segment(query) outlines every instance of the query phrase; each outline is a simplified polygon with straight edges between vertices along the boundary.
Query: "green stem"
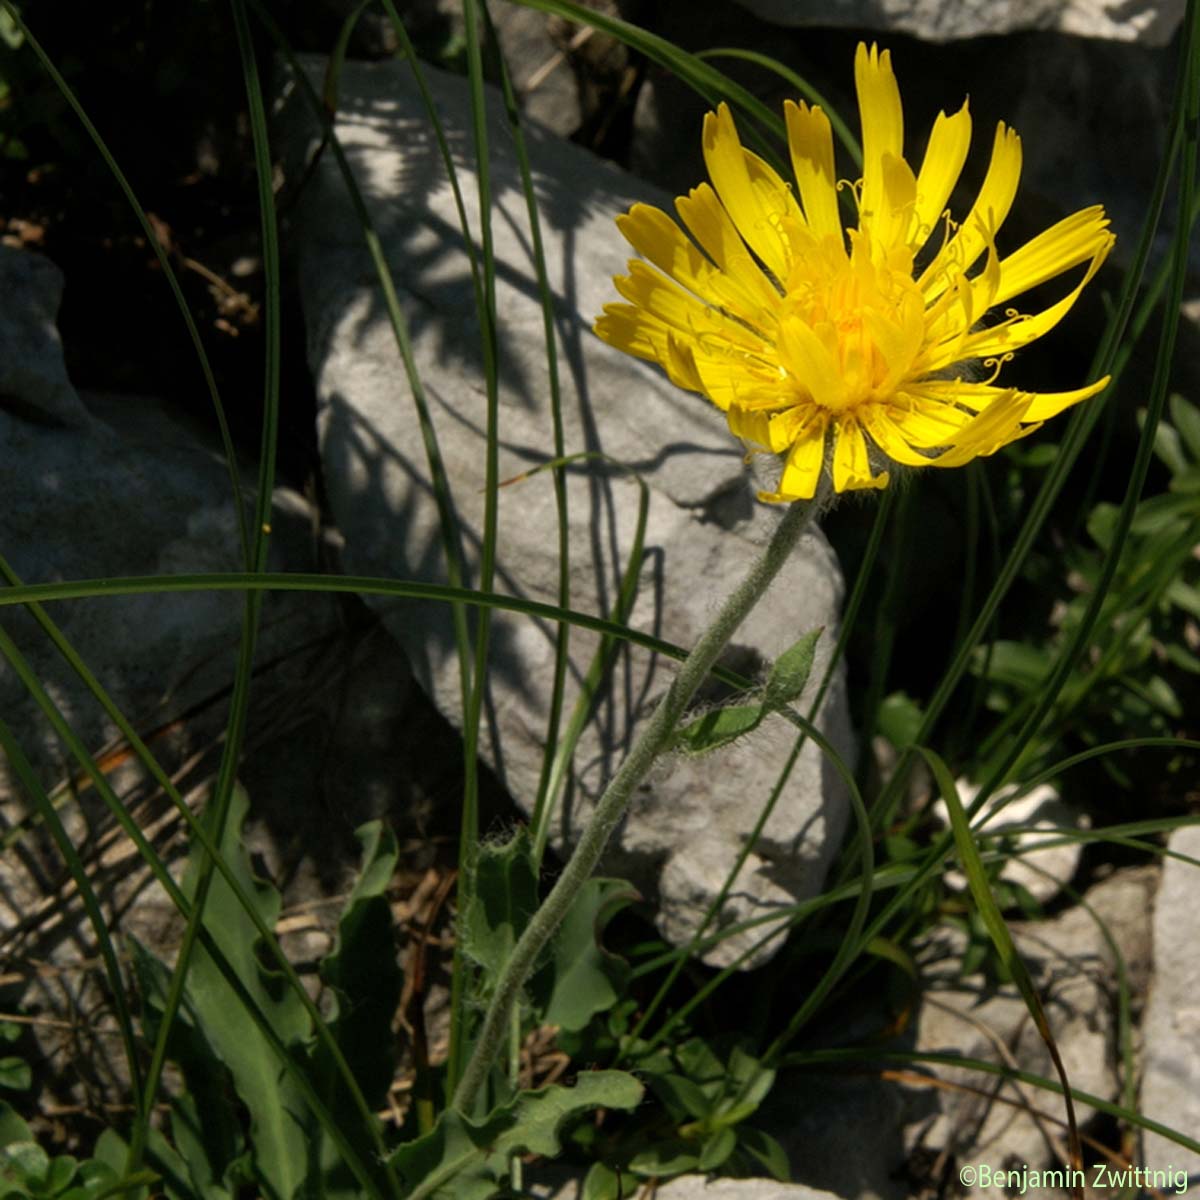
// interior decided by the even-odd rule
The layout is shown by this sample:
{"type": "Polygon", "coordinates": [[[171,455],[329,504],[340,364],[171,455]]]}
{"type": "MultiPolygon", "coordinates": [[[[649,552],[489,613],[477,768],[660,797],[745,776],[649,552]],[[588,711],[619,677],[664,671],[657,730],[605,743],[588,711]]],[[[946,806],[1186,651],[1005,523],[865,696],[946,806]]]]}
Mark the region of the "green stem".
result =
{"type": "Polygon", "coordinates": [[[818,504],[791,504],[757,563],[725,603],[683,664],[616,775],[610,782],[559,879],[522,934],[501,973],[470,1060],[453,1095],[452,1108],[468,1114],[508,1033],[510,1016],[522,988],[543,949],[565,917],[580,889],[592,874],[633,793],[655,761],[668,746],[688,705],[734,633],[753,609],[796,546],[818,504]]]}

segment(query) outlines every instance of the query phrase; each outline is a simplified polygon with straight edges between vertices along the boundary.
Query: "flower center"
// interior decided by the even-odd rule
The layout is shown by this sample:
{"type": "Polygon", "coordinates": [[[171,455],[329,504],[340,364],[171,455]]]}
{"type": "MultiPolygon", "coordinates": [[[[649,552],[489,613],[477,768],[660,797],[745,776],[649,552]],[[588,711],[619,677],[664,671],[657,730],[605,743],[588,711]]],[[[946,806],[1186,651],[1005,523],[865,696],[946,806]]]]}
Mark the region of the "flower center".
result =
{"type": "Polygon", "coordinates": [[[781,365],[793,384],[817,405],[837,413],[889,398],[909,373],[925,335],[925,303],[913,281],[911,254],[901,246],[886,253],[862,231],[850,231],[851,253],[829,240],[820,245],[806,230],[793,239],[793,261],[781,307],[776,347],[781,365]]]}

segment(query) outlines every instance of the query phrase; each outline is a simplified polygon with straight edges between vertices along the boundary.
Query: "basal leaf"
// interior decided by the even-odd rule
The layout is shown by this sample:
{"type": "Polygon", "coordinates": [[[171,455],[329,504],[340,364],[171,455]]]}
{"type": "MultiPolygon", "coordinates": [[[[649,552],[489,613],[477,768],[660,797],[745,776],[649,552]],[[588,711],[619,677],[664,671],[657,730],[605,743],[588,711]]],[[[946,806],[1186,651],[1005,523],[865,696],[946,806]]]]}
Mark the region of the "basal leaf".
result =
{"type": "MultiPolygon", "coordinates": [[[[197,946],[188,982],[187,996],[190,1009],[218,1058],[225,1064],[250,1115],[255,1161],[264,1186],[282,1200],[295,1196],[304,1184],[311,1163],[303,1121],[308,1108],[304,1097],[280,1063],[276,1053],[204,949],[197,946]]],[[[260,961],[257,929],[219,874],[213,880],[203,922],[242,984],[264,1013],[285,1045],[300,1046],[307,1042],[313,1031],[305,1007],[278,974],[267,970],[260,961]]],[[[235,790],[220,850],[223,857],[255,904],[267,928],[273,927],[279,915],[280,897],[274,886],[254,875],[240,834],[249,804],[244,788],[235,790]]],[[[194,848],[184,880],[184,891],[192,895],[203,849],[194,848]]]]}
{"type": "Polygon", "coordinates": [[[507,842],[496,844],[485,843],[479,847],[475,871],[475,887],[469,904],[460,922],[460,935],[463,939],[465,953],[484,969],[485,975],[496,976],[507,960],[512,949],[538,905],[537,877],[528,834],[521,828],[507,842]]]}
{"type": "Polygon", "coordinates": [[[572,1088],[553,1086],[521,1094],[477,1123],[451,1110],[446,1110],[428,1135],[398,1148],[391,1161],[399,1174],[407,1200],[488,1200],[506,1173],[512,1155],[531,1153],[551,1158],[560,1153],[559,1135],[563,1122],[599,1108],[633,1109],[642,1100],[643,1086],[630,1074],[617,1071],[581,1072],[572,1088]]]}
{"type": "Polygon", "coordinates": [[[625,992],[630,970],[625,960],[605,950],[600,940],[607,922],[623,907],[638,898],[638,893],[622,880],[593,878],[587,881],[576,897],[552,944],[549,960],[531,980],[530,989],[535,998],[540,1022],[571,1032],[583,1029],[595,1013],[609,1010],[625,992]]]}
{"type": "MultiPolygon", "coordinates": [[[[391,1023],[400,1000],[403,978],[396,956],[393,920],[387,892],[399,854],[392,831],[380,821],[373,821],[356,831],[362,847],[361,872],[340,919],[335,949],[321,962],[321,978],[334,991],[330,1029],[369,1105],[376,1107],[383,1103],[394,1076],[397,1053],[391,1023]]],[[[324,1042],[319,1042],[313,1055],[314,1082],[333,1118],[342,1126],[366,1163],[373,1160],[373,1142],[324,1042]]],[[[361,1187],[331,1139],[321,1138],[322,1190],[326,1200],[361,1195],[361,1187]]],[[[321,1136],[316,1121],[310,1125],[312,1137],[321,1136]]]]}

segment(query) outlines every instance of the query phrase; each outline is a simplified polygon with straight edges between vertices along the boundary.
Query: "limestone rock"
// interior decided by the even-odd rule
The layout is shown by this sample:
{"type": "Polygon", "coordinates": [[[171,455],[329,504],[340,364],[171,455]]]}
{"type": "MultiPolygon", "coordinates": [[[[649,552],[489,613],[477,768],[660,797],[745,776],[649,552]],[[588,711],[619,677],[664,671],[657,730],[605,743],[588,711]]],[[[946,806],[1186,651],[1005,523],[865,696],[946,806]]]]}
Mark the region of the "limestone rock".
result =
{"type": "MultiPolygon", "coordinates": [[[[662,195],[534,126],[527,130],[559,338],[566,451],[592,455],[567,473],[571,605],[587,613],[610,612],[638,523],[639,477],[648,485],[644,560],[632,625],[685,646],[695,642],[723,594],[744,574],[778,515],[752,502],[741,452],[715,408],[672,387],[660,372],[603,346],[589,330],[629,254],[612,221],[637,198],[663,204],[662,195]]],[[[427,580],[445,579],[438,519],[409,388],[341,179],[327,154],[307,185],[291,234],[320,405],[319,432],[330,501],[345,540],[349,571],[427,580]]],[[[412,332],[415,359],[429,396],[471,576],[476,578],[484,510],[485,405],[473,287],[451,196],[422,106],[402,64],[346,64],[338,131],[382,236],[412,332]]],[[[665,762],[636,797],[607,863],[652,892],[665,863],[663,928],[683,938],[718,890],[768,796],[792,741],[787,727],[768,725],[744,743],[706,758],[665,762]],[[703,874],[674,872],[703,843],[703,874]]],[[[489,101],[500,334],[499,475],[510,480],[553,457],[545,349],[524,197],[495,96],[489,101]]],[[[802,754],[739,884],[736,913],[763,913],[817,891],[846,824],[846,800],[833,770],[811,743],[802,754]]],[[[519,805],[531,812],[541,769],[554,645],[552,624],[495,612],[483,753],[519,805]]],[[[551,838],[559,850],[569,846],[673,668],[661,657],[623,646],[576,749],[571,790],[553,818],[551,838]]],[[[842,581],[829,545],[815,529],[735,640],[731,660],[750,676],[813,627],[825,627],[814,683],[835,640],[842,581]]],[[[499,491],[498,591],[553,603],[557,587],[557,521],[551,478],[545,473],[515,481],[499,491]]],[[[441,712],[462,722],[459,673],[447,607],[392,603],[380,609],[441,712]]],[[[430,70],[429,77],[448,135],[473,229],[478,227],[464,81],[430,70]]],[[[281,118],[281,147],[292,172],[300,171],[318,136],[302,98],[292,93],[281,118]]],[[[598,644],[595,635],[573,629],[566,711],[570,714],[598,644]]],[[[820,716],[822,727],[844,753],[851,742],[840,674],[820,716]]],[[[725,943],[710,958],[727,962],[736,952],[725,943]]]]}
{"type": "MultiPolygon", "coordinates": [[[[1154,910],[1153,929],[1154,978],[1143,1023],[1143,1075],[1140,1101],[1142,1114],[1192,1137],[1200,1127],[1200,969],[1195,952],[1200,926],[1200,876],[1194,863],[1167,856],[1154,910]]],[[[1144,1134],[1144,1166],[1158,1171],[1172,1167],[1194,1174],[1200,1171],[1200,1156],[1155,1133],[1144,1134]]],[[[1171,853],[1200,859],[1200,826],[1187,826],[1173,831],[1167,843],[1171,853]]]]}
{"type": "Polygon", "coordinates": [[[1051,30],[1079,36],[1160,44],[1167,42],[1183,17],[1184,0],[1134,0],[1133,4],[1112,0],[905,0],[841,0],[833,5],[817,0],[738,0],[739,4],[760,19],[786,27],[833,26],[906,34],[929,41],[948,41],[1028,30],[1051,30]]]}

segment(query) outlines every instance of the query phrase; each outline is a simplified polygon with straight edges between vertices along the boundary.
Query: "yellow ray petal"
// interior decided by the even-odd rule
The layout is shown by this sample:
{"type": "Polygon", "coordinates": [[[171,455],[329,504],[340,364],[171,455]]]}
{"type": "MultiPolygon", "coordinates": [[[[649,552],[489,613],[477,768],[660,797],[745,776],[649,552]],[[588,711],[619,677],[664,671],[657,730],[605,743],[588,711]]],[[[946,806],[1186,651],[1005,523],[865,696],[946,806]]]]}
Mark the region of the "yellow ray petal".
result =
{"type": "Polygon", "coordinates": [[[940,112],[934,124],[916,183],[916,200],[909,240],[914,249],[919,249],[932,235],[938,224],[963,167],[969,147],[972,125],[967,103],[952,117],[940,112]]]}
{"type": "Polygon", "coordinates": [[[1099,268],[1111,242],[1091,261],[1083,278],[1068,295],[1042,312],[968,335],[962,342],[962,355],[981,358],[1004,355],[1031,343],[1049,332],[1070,310],[1087,284],[1099,268]]]}
{"type": "Polygon", "coordinates": [[[629,305],[610,304],[605,306],[603,313],[594,324],[594,331],[601,340],[630,355],[654,362],[663,367],[672,383],[684,389],[703,393],[705,389],[695,365],[692,345],[663,322],[649,315],[642,309],[629,305]]]}
{"type": "Polygon", "coordinates": [[[688,196],[676,198],[676,207],[685,225],[704,251],[727,278],[734,280],[744,289],[750,303],[771,310],[778,306],[780,295],[749,252],[728,214],[710,185],[702,184],[690,191],[688,196]]]}
{"type": "Polygon", "coordinates": [[[1021,424],[1029,406],[1029,397],[1014,390],[972,418],[960,433],[955,436],[953,446],[933,461],[932,465],[949,468],[963,465],[975,458],[989,456],[1002,447],[1035,430],[1041,424],[1025,425],[1021,424]]]}
{"type": "Polygon", "coordinates": [[[614,278],[617,291],[629,302],[644,309],[690,337],[717,336],[735,346],[754,352],[762,351],[766,344],[763,339],[719,310],[709,306],[671,282],[652,267],[640,260],[630,260],[629,275],[614,278]]]}
{"type": "MultiPolygon", "coordinates": [[[[924,397],[965,405],[977,413],[1007,395],[1012,389],[968,381],[952,380],[926,381],[913,387],[924,397]]],[[[1083,387],[1065,392],[1040,393],[1020,392],[1020,396],[1030,402],[1023,418],[1025,422],[1041,422],[1057,415],[1068,408],[1103,391],[1111,380],[1107,377],[1083,387]]]]}
{"type": "Polygon", "coordinates": [[[888,472],[883,472],[877,476],[872,474],[869,461],[867,444],[857,419],[844,416],[835,421],[835,443],[833,459],[833,474],[835,491],[839,492],[869,488],[884,488],[889,480],[888,472]]]}
{"type": "Polygon", "coordinates": [[[992,303],[999,303],[1024,292],[1091,258],[1106,255],[1115,238],[1107,229],[1109,222],[1101,206],[1092,206],[1061,220],[1000,261],[1000,282],[992,303]]]}
{"type": "Polygon", "coordinates": [[[892,69],[890,51],[880,53],[874,43],[869,49],[861,42],[855,56],[855,76],[863,139],[863,184],[860,205],[861,220],[864,225],[879,219],[885,205],[885,154],[897,159],[903,158],[903,114],[898,86],[892,69]]]}
{"type": "Polygon", "coordinates": [[[809,108],[803,101],[798,104],[787,99],[784,109],[791,160],[806,218],[810,227],[817,236],[833,238],[838,245],[843,245],[843,229],[838,209],[833,138],[829,119],[820,107],[809,108]]]}
{"type": "Polygon", "coordinates": [[[920,449],[931,449],[944,447],[954,441],[971,420],[971,415],[940,399],[932,399],[917,393],[917,385],[910,385],[904,394],[897,396],[894,403],[886,406],[885,416],[909,444],[920,449]]]}
{"type": "Polygon", "coordinates": [[[880,450],[890,459],[902,465],[917,467],[929,465],[932,460],[930,456],[919,453],[908,445],[900,429],[888,416],[882,405],[872,405],[865,407],[863,415],[863,424],[880,450]]]}
{"type": "Polygon", "coordinates": [[[792,500],[810,500],[815,494],[823,465],[826,436],[826,420],[820,415],[809,421],[791,446],[786,459],[776,495],[781,499],[792,500]]]}
{"type": "Polygon", "coordinates": [[[745,402],[752,405],[752,399],[772,389],[778,389],[789,395],[777,370],[771,370],[766,364],[731,349],[725,350],[712,339],[692,344],[691,349],[696,371],[703,385],[702,391],[721,409],[727,411],[736,403],[745,402]]]}
{"type": "Polygon", "coordinates": [[[1098,394],[1108,387],[1112,377],[1106,376],[1090,385],[1070,391],[1054,393],[1028,393],[1031,402],[1022,420],[1041,422],[1051,418],[1073,405],[1098,394]]]}
{"type": "Polygon", "coordinates": [[[635,250],[681,285],[709,304],[719,306],[733,313],[751,325],[761,318],[758,306],[746,288],[740,286],[736,278],[728,277],[714,267],[668,215],[655,207],[640,203],[632,206],[629,212],[617,218],[618,228],[635,250]]]}
{"type": "Polygon", "coordinates": [[[760,210],[769,214],[772,225],[778,228],[780,220],[784,219],[805,224],[805,218],[792,190],[769,163],[749,149],[743,149],[751,185],[757,195],[760,210]]]}
{"type": "Polygon", "coordinates": [[[1001,122],[997,127],[989,168],[975,202],[957,232],[938,252],[918,280],[918,285],[929,300],[939,296],[957,275],[969,270],[987,246],[989,237],[994,237],[1010,210],[1020,178],[1022,155],[1020,137],[1001,122]]]}
{"type": "Polygon", "coordinates": [[[721,103],[716,113],[708,113],[704,119],[702,145],[706,166],[716,192],[741,236],[777,280],[787,279],[788,265],[787,247],[779,226],[782,213],[766,207],[760,176],[752,176],[748,157],[739,140],[731,111],[726,103],[721,103]]]}
{"type": "Polygon", "coordinates": [[[880,210],[872,218],[862,217],[861,225],[871,233],[874,242],[885,256],[898,247],[907,245],[907,231],[912,223],[916,194],[916,180],[907,162],[900,157],[885,152],[882,163],[883,193],[880,210]]]}

